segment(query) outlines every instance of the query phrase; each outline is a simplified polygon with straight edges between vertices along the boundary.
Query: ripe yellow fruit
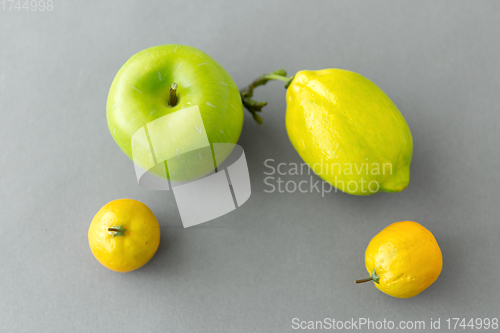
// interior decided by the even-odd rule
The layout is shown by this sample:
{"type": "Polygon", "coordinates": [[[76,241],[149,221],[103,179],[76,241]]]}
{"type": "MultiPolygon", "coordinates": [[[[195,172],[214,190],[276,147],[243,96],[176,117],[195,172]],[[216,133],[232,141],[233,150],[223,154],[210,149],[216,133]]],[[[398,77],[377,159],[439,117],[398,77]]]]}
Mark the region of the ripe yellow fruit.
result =
{"type": "Polygon", "coordinates": [[[399,298],[409,298],[417,295],[430,286],[437,279],[441,272],[443,263],[441,250],[435,238],[430,231],[418,223],[410,221],[402,221],[390,225],[384,229],[371,240],[366,250],[365,257],[366,269],[371,274],[371,278],[355,281],[358,283],[373,280],[377,288],[387,294],[399,298]]]}
{"type": "Polygon", "coordinates": [[[88,237],[90,249],[97,260],[107,268],[117,272],[128,272],[140,268],[150,260],[157,250],[160,240],[160,228],[157,220],[152,211],[144,204],[138,201],[130,199],[119,199],[111,202],[102,207],[93,218],[88,231],[88,237]]]}
{"type": "Polygon", "coordinates": [[[290,141],[301,157],[321,178],[342,191],[356,195],[370,195],[381,191],[390,192],[399,192],[406,188],[409,182],[410,166],[413,148],[412,136],[405,119],[390,98],[375,84],[361,75],[350,71],[339,69],[325,69],[316,71],[303,70],[296,74],[287,89],[286,127],[290,141]]]}

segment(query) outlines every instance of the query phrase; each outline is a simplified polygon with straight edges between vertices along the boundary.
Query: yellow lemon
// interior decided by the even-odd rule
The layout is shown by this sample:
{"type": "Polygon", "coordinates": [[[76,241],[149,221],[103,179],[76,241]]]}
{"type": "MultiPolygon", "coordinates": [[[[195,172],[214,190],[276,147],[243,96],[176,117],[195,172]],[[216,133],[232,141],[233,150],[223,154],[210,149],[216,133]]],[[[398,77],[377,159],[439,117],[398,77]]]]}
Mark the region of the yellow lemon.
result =
{"type": "Polygon", "coordinates": [[[144,204],[138,201],[130,199],[120,199],[111,202],[102,207],[93,218],[88,231],[88,237],[90,249],[97,260],[107,268],[117,272],[128,272],[139,268],[146,264],[153,256],[157,250],[160,240],[160,228],[157,220],[152,211],[144,204]]]}
{"type": "Polygon", "coordinates": [[[253,89],[272,80],[285,81],[287,106],[286,115],[286,127],[290,141],[303,160],[324,180],[342,191],[356,195],[370,195],[381,191],[390,192],[399,192],[406,188],[409,182],[409,172],[413,149],[412,136],[406,121],[396,106],[378,86],[360,74],[340,69],[327,69],[315,71],[302,70],[292,77],[286,77],[286,72],[282,69],[260,76],[241,92],[243,105],[251,112],[255,120],[261,124],[262,120],[258,114],[267,103],[253,100],[253,89]]]}
{"type": "Polygon", "coordinates": [[[342,191],[357,195],[368,195],[382,191],[391,192],[399,192],[406,188],[409,182],[409,172],[413,147],[411,132],[404,118],[396,106],[380,88],[362,75],[342,69],[327,69],[315,71],[299,71],[292,80],[287,90],[286,128],[291,142],[301,157],[321,178],[342,191]]]}
{"type": "Polygon", "coordinates": [[[371,274],[371,278],[355,281],[358,283],[373,280],[377,288],[388,295],[400,298],[410,298],[420,293],[436,281],[441,272],[443,263],[441,250],[435,238],[430,231],[418,223],[410,221],[402,221],[390,225],[384,229],[371,240],[366,250],[365,257],[366,269],[371,274]]]}

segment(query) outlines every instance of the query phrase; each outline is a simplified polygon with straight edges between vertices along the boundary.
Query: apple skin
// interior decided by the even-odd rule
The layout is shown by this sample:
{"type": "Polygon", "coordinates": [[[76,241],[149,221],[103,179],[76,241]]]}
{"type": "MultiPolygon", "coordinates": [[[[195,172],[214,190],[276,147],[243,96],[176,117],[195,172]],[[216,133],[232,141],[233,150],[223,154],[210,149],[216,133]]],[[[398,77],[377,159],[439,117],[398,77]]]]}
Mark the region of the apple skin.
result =
{"type": "MultiPolygon", "coordinates": [[[[149,164],[150,160],[146,154],[132,154],[132,138],[135,133],[147,124],[163,116],[197,105],[199,109],[209,143],[236,143],[241,133],[243,122],[243,109],[239,91],[234,81],[221,65],[204,52],[193,47],[184,45],[169,44],[152,47],[139,52],[131,57],[120,69],[113,80],[107,99],[107,120],[109,129],[115,141],[125,154],[142,168],[162,177],[151,169],[149,164]],[[173,82],[178,84],[176,106],[168,105],[170,88],[173,82]]],[[[182,122],[176,122],[172,128],[163,128],[166,134],[168,130],[171,139],[173,130],[177,139],[161,142],[161,149],[171,156],[179,149],[179,145],[187,145],[196,138],[187,130],[192,128],[191,123],[197,122],[188,115],[182,122]]],[[[200,176],[208,171],[199,166],[187,165],[191,170],[186,170],[183,181],[195,175],[200,176]]],[[[143,151],[149,151],[148,143],[143,142],[143,151]]]]}

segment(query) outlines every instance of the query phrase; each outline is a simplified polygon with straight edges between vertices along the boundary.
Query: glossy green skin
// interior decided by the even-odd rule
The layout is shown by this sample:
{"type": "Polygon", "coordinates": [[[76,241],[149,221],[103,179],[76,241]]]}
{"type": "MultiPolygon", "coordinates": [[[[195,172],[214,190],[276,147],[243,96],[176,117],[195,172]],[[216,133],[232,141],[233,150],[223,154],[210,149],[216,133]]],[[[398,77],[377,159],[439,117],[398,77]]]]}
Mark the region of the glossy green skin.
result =
{"type": "MultiPolygon", "coordinates": [[[[132,56],[120,69],[114,79],[109,92],[107,103],[107,120],[109,129],[118,146],[143,169],[148,169],[148,156],[132,156],[132,147],[131,138],[141,127],[163,116],[197,105],[200,111],[209,143],[236,143],[241,133],[243,121],[243,110],[239,91],[234,81],[221,65],[204,52],[190,46],[170,44],[157,46],[146,49],[132,56]],[[172,107],[168,105],[170,87],[174,82],[178,84],[177,95],[177,104],[172,107]]],[[[195,139],[189,131],[194,120],[188,118],[182,123],[176,123],[173,129],[165,128],[165,132],[174,130],[177,136],[184,144],[195,139]]],[[[173,153],[179,146],[180,142],[162,142],[161,148],[173,153]]],[[[199,175],[208,170],[190,170],[187,176],[199,175]]],[[[143,142],[145,151],[150,149],[143,142]]]]}

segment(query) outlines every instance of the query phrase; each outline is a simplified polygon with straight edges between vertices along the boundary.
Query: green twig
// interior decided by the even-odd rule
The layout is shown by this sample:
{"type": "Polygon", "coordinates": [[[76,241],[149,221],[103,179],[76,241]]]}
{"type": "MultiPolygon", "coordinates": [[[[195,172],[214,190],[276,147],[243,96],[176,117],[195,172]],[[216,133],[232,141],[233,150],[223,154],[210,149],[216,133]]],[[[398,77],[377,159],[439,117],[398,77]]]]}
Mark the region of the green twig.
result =
{"type": "Polygon", "coordinates": [[[240,91],[242,102],[245,108],[252,113],[253,118],[258,122],[256,123],[262,124],[262,118],[256,112],[261,112],[262,108],[268,103],[265,101],[257,101],[252,99],[253,95],[253,90],[257,87],[263,85],[272,80],[279,80],[285,82],[285,89],[288,87],[293,79],[293,77],[287,77],[286,70],[280,69],[270,73],[262,75],[256,79],[248,86],[240,91]]]}

